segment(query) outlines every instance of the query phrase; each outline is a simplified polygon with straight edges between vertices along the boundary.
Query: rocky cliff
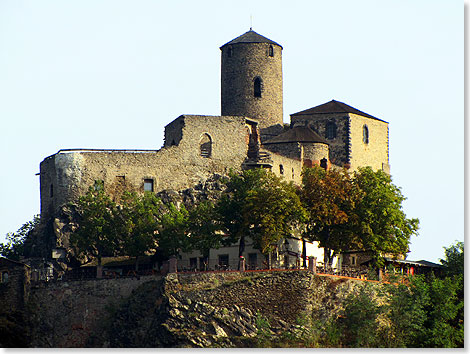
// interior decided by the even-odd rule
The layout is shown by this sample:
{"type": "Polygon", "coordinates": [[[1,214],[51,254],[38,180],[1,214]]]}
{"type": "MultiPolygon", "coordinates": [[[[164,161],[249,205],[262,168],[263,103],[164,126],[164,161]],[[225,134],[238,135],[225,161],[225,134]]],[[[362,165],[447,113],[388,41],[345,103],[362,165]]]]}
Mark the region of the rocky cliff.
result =
{"type": "Polygon", "coordinates": [[[320,321],[326,321],[340,313],[343,298],[365,285],[362,281],[314,275],[306,271],[273,271],[269,272],[239,272],[184,274],[171,274],[163,278],[150,277],[97,280],[52,284],[33,290],[30,303],[31,319],[31,346],[36,347],[255,347],[261,331],[268,331],[270,336],[279,337],[297,331],[301,319],[314,317],[320,321]]]}

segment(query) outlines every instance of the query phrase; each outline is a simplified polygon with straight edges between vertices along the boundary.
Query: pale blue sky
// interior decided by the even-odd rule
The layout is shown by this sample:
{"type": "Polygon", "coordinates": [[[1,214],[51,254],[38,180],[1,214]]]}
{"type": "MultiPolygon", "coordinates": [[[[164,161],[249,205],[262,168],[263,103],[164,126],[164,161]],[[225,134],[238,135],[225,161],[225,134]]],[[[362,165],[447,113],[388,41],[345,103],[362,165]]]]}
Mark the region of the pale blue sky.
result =
{"type": "Polygon", "coordinates": [[[0,243],[7,232],[15,231],[39,211],[39,162],[62,148],[107,148],[158,149],[163,145],[163,127],[181,114],[220,115],[220,46],[248,30],[252,14],[255,31],[283,45],[284,105],[284,121],[289,122],[289,114],[337,99],[390,123],[390,161],[393,180],[408,198],[404,205],[407,215],[421,220],[420,236],[413,238],[408,259],[438,261],[443,255],[443,247],[464,239],[464,19],[463,2],[452,0],[417,0],[243,1],[124,1],[114,0],[40,1],[0,0],[0,114],[1,120],[0,243]]]}

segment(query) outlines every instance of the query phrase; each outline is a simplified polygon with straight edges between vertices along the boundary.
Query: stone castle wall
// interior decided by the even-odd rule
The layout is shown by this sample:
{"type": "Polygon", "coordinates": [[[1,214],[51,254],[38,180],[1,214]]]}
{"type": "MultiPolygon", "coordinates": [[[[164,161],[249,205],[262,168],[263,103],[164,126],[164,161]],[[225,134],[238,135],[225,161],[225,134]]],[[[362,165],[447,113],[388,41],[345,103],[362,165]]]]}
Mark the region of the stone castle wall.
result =
{"type": "Polygon", "coordinates": [[[227,45],[221,48],[221,111],[223,116],[232,115],[249,117],[259,120],[261,129],[277,124],[283,124],[283,92],[282,69],[282,47],[273,44],[274,55],[269,57],[269,43],[237,43],[232,45],[227,45]],[[261,97],[254,97],[254,81],[256,77],[262,78],[262,92],[261,97]],[[231,57],[227,54],[231,47],[231,57]]]}
{"type": "Polygon", "coordinates": [[[349,147],[349,142],[348,138],[349,134],[349,119],[347,114],[341,114],[334,113],[330,114],[300,115],[291,115],[291,127],[302,126],[308,126],[318,133],[320,136],[325,138],[329,144],[329,158],[332,164],[342,167],[349,162],[349,155],[348,151],[349,147]],[[336,126],[336,137],[333,139],[326,139],[326,125],[333,122],[336,126]]]}
{"type": "Polygon", "coordinates": [[[41,216],[46,217],[57,211],[60,206],[66,203],[75,201],[98,181],[104,182],[104,189],[116,201],[124,190],[144,191],[144,179],[154,180],[154,192],[166,189],[179,190],[190,187],[207,178],[214,173],[225,174],[231,169],[239,170],[247,154],[248,146],[248,131],[244,117],[196,116],[181,116],[173,122],[172,129],[167,129],[167,141],[173,141],[179,136],[178,145],[165,147],[158,151],[139,152],[135,151],[68,151],[60,152],[45,159],[41,164],[41,216]],[[201,156],[200,144],[201,138],[209,135],[212,142],[210,157],[201,156]]]}
{"type": "Polygon", "coordinates": [[[351,113],[330,113],[326,114],[298,115],[291,115],[292,126],[309,126],[328,141],[329,145],[329,156],[332,164],[340,167],[349,166],[351,170],[355,170],[359,167],[370,166],[375,170],[382,169],[389,173],[388,138],[388,123],[377,119],[369,118],[359,115],[351,113]],[[332,139],[327,139],[326,128],[328,123],[334,123],[336,126],[336,137],[332,139]],[[363,127],[366,123],[369,131],[369,144],[363,143],[363,127]]]}
{"type": "Polygon", "coordinates": [[[358,167],[371,166],[374,170],[383,169],[387,171],[389,162],[388,139],[388,123],[379,120],[368,118],[354,114],[350,114],[351,146],[351,169],[356,170],[358,167]],[[367,144],[363,142],[363,125],[367,125],[369,136],[369,141],[367,144]]]}

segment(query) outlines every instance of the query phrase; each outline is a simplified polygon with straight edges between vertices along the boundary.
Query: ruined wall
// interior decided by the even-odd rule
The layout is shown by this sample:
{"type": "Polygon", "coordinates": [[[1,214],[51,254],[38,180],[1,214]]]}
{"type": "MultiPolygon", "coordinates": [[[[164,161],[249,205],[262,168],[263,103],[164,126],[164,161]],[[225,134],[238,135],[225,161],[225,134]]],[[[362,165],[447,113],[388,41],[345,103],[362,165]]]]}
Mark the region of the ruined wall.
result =
{"type": "Polygon", "coordinates": [[[247,126],[244,117],[197,116],[181,116],[174,123],[180,128],[168,131],[169,137],[180,134],[181,138],[178,145],[165,147],[158,151],[139,152],[133,151],[69,151],[60,152],[45,159],[41,164],[41,216],[47,218],[52,212],[57,212],[59,207],[65,203],[77,200],[79,196],[85,194],[90,186],[94,186],[95,181],[103,181],[105,191],[117,200],[125,189],[144,192],[144,179],[154,180],[154,192],[166,189],[179,190],[190,187],[207,178],[214,173],[226,174],[230,168],[236,170],[240,169],[248,150],[247,126]],[[200,143],[203,136],[210,136],[212,143],[210,157],[202,157],[200,143]],[[50,194],[51,187],[54,192],[50,194]]]}
{"type": "Polygon", "coordinates": [[[282,70],[282,47],[273,44],[274,56],[269,56],[270,43],[235,43],[221,48],[221,111],[223,116],[229,115],[250,117],[259,120],[261,129],[277,124],[283,124],[283,93],[282,70]],[[262,79],[262,88],[261,97],[254,97],[254,81],[257,76],[262,79]],[[227,54],[231,47],[231,57],[227,54]]]}

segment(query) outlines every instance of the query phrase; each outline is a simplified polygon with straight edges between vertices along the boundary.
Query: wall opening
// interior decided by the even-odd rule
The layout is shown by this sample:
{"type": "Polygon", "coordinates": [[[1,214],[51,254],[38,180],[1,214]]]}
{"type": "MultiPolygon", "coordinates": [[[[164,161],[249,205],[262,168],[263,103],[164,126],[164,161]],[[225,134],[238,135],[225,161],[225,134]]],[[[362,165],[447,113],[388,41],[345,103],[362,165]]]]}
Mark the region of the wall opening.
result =
{"type": "Polygon", "coordinates": [[[210,136],[206,133],[201,137],[200,144],[200,156],[206,158],[210,158],[212,154],[212,140],[210,136]]]}
{"type": "Polygon", "coordinates": [[[260,77],[256,77],[254,80],[254,97],[261,98],[262,96],[262,80],[260,77]]]}
{"type": "Polygon", "coordinates": [[[326,124],[325,137],[328,139],[332,139],[336,138],[336,132],[337,128],[335,123],[333,122],[329,122],[326,124]]]}
{"type": "Polygon", "coordinates": [[[279,171],[282,176],[284,173],[284,168],[282,164],[280,165],[279,166],[279,171]]]}
{"type": "Polygon", "coordinates": [[[274,50],[272,45],[270,45],[269,50],[269,55],[270,57],[274,57],[274,50]]]}
{"type": "Polygon", "coordinates": [[[221,267],[228,267],[229,265],[229,255],[227,254],[222,254],[218,256],[218,265],[221,267]]]}
{"type": "Polygon", "coordinates": [[[154,180],[152,179],[144,179],[144,192],[154,192],[154,180]]]}
{"type": "Polygon", "coordinates": [[[3,283],[7,283],[9,279],[9,275],[8,271],[3,271],[1,275],[1,282],[3,283]]]}
{"type": "Polygon", "coordinates": [[[363,142],[366,144],[370,143],[369,142],[369,131],[367,125],[364,124],[363,129],[363,142]]]}

